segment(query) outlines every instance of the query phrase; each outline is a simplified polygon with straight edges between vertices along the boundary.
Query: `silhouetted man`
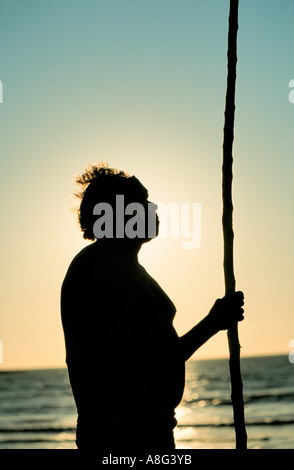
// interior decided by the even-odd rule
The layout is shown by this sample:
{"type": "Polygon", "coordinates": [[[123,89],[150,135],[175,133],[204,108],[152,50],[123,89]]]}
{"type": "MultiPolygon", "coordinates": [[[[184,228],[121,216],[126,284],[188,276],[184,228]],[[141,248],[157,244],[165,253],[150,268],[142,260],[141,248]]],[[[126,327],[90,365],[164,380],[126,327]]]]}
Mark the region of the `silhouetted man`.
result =
{"type": "Polygon", "coordinates": [[[76,444],[78,449],[109,451],[126,449],[168,451],[175,448],[173,430],[176,425],[174,410],[181,401],[185,380],[185,362],[199,347],[220,330],[227,329],[232,323],[243,319],[243,295],[240,291],[229,298],[218,299],[206,317],[183,337],[178,336],[173,326],[176,307],[156,282],[138,262],[138,253],[143,243],[150,241],[149,237],[133,237],[134,229],[129,212],[124,221],[126,227],[128,223],[129,237],[121,233],[122,218],[125,214],[118,214],[117,195],[123,196],[124,208],[135,202],[147,210],[136,223],[142,223],[148,233],[148,225],[156,223],[155,237],[158,233],[158,217],[152,217],[156,212],[156,206],[148,202],[148,192],[136,178],[103,165],[90,168],[76,181],[85,188],[79,195],[81,202],[79,210],[79,222],[85,239],[96,241],[85,248],[75,257],[69,267],[62,286],[61,309],[66,348],[66,359],[70,381],[78,413],[76,444]]]}

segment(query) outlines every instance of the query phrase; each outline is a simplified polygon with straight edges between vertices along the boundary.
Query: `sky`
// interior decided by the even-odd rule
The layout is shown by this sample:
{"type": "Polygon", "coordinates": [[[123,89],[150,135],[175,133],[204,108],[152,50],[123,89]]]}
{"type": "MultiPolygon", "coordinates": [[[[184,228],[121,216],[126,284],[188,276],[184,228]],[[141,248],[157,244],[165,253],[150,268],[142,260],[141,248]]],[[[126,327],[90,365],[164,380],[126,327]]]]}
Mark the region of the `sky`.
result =
{"type": "MultiPolygon", "coordinates": [[[[183,249],[183,238],[159,238],[143,246],[139,256],[140,262],[165,290],[178,308],[174,324],[180,336],[206,316],[216,298],[224,296],[221,179],[224,100],[226,89],[226,60],[229,0],[0,0],[0,76],[2,91],[0,98],[1,240],[1,290],[0,335],[2,358],[1,369],[65,367],[65,350],[60,315],[60,287],[69,264],[77,252],[90,242],[83,240],[73,210],[72,194],[76,191],[75,178],[88,164],[103,161],[137,176],[149,190],[150,200],[155,202],[201,204],[201,242],[197,248],[183,249]]],[[[290,0],[240,0],[233,179],[234,226],[235,238],[234,248],[236,288],[245,294],[245,320],[240,324],[239,333],[243,356],[290,353],[289,343],[294,337],[293,307],[294,255],[293,193],[294,105],[290,98],[290,81],[294,79],[294,2],[290,0]]],[[[201,348],[193,359],[228,357],[226,332],[220,332],[201,348]]]]}

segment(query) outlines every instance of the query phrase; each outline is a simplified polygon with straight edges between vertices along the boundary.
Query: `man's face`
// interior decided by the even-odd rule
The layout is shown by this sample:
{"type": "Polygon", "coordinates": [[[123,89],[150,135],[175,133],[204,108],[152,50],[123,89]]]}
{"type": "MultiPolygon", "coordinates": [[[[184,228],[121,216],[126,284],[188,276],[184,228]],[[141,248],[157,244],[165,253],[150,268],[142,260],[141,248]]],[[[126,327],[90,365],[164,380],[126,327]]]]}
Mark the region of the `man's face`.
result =
{"type": "Polygon", "coordinates": [[[137,178],[133,177],[127,179],[125,188],[116,192],[108,202],[102,202],[95,205],[93,214],[101,216],[94,222],[93,233],[97,239],[107,238],[131,240],[141,243],[145,243],[157,237],[159,232],[159,219],[156,212],[157,208],[156,204],[148,200],[149,196],[147,189],[143,186],[137,178]]]}
{"type": "Polygon", "coordinates": [[[142,243],[148,242],[152,239],[157,237],[159,232],[159,218],[157,212],[158,206],[154,203],[148,200],[149,196],[148,191],[137,178],[134,176],[129,179],[132,185],[133,192],[132,197],[133,201],[137,203],[144,208],[144,215],[141,207],[138,207],[138,218],[145,226],[145,236],[142,240],[142,243]],[[141,219],[144,218],[144,221],[141,219]]]}

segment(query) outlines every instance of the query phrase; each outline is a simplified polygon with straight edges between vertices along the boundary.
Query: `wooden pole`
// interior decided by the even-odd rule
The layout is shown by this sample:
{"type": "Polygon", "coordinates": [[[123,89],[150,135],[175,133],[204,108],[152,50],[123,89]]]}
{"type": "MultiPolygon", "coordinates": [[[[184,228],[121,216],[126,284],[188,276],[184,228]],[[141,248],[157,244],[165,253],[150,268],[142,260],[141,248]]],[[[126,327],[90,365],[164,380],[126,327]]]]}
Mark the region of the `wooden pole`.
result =
{"type": "MultiPolygon", "coordinates": [[[[235,292],[235,283],[233,257],[233,242],[234,238],[233,223],[232,184],[233,174],[232,170],[233,160],[232,150],[233,146],[234,134],[235,100],[235,91],[237,56],[238,7],[238,0],[230,0],[229,28],[228,37],[228,49],[227,58],[228,62],[226,102],[225,106],[224,127],[222,181],[223,211],[222,220],[224,243],[224,265],[225,293],[228,295],[235,292]]],[[[234,422],[236,438],[236,450],[243,450],[247,448],[247,438],[244,415],[243,387],[240,366],[240,347],[238,335],[238,328],[237,323],[228,330],[228,338],[230,358],[231,394],[233,408],[234,422]]]]}

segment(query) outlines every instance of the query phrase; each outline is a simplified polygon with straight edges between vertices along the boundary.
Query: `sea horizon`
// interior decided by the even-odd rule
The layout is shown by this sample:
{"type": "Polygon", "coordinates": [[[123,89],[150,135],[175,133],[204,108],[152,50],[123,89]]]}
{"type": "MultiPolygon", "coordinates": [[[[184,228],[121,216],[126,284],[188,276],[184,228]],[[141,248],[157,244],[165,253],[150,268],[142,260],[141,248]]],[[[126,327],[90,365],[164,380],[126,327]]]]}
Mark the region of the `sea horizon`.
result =
{"type": "MultiPolygon", "coordinates": [[[[9,372],[28,371],[49,370],[68,369],[65,362],[64,365],[40,366],[35,366],[13,367],[1,367],[4,365],[0,363],[0,372],[9,372]]],[[[276,357],[281,356],[289,356],[289,352],[282,352],[278,353],[267,353],[269,354],[263,353],[255,354],[241,355],[239,360],[254,358],[276,357]]],[[[219,357],[198,357],[200,358],[195,357],[190,358],[186,363],[194,361],[208,361],[229,360],[229,356],[223,356],[219,357]]],[[[294,363],[293,366],[294,368],[294,363]]]]}

